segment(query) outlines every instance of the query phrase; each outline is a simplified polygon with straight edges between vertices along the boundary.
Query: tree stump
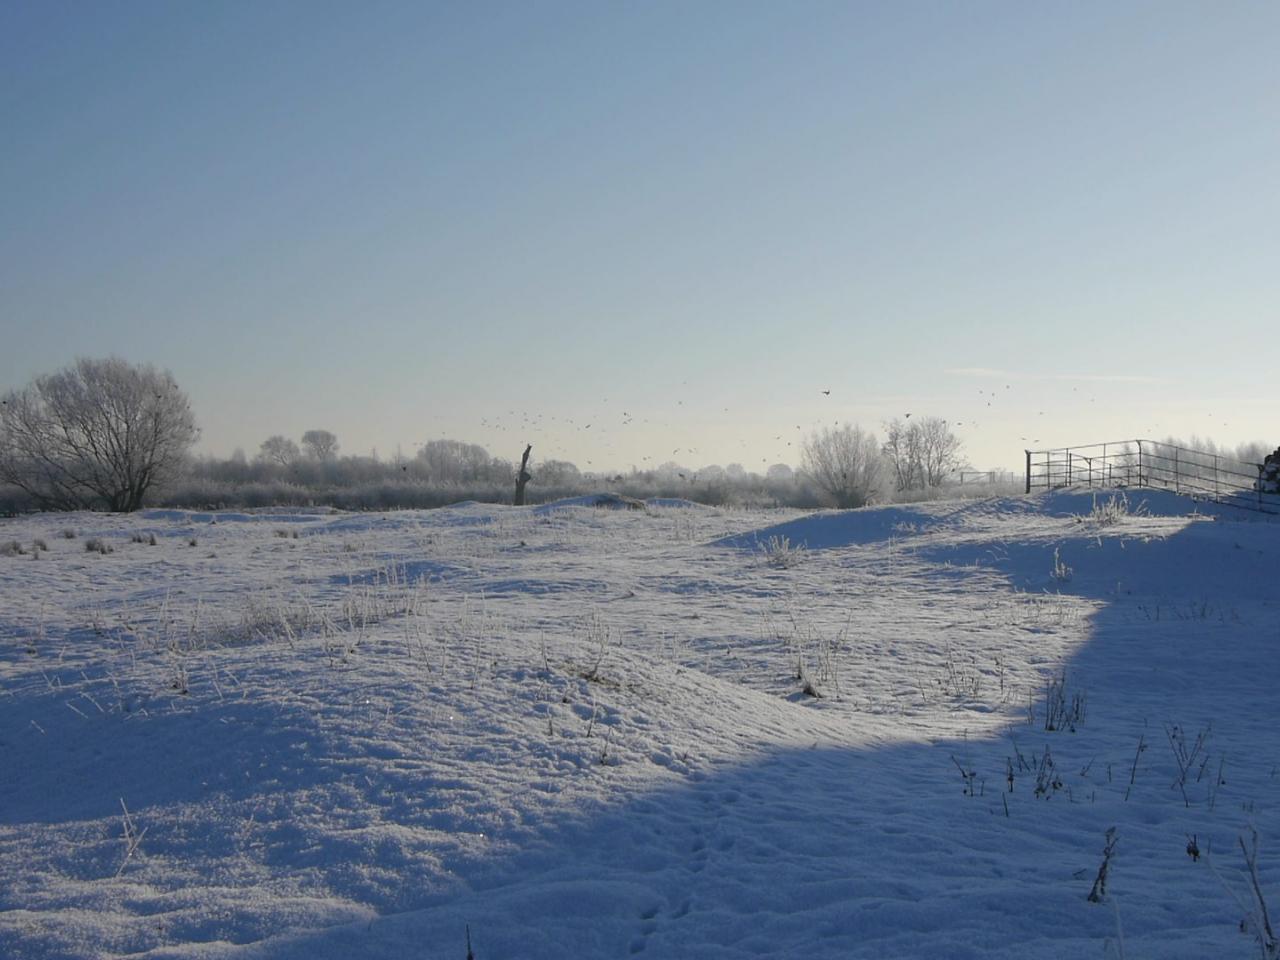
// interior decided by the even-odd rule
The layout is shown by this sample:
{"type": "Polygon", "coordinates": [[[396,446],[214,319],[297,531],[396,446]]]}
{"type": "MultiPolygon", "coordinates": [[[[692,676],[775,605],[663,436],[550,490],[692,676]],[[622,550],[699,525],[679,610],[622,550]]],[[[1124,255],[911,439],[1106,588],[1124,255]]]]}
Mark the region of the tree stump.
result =
{"type": "Polygon", "coordinates": [[[525,448],[516,480],[516,484],[513,502],[515,506],[525,506],[525,487],[531,479],[531,475],[527,469],[532,447],[530,443],[525,448]]]}

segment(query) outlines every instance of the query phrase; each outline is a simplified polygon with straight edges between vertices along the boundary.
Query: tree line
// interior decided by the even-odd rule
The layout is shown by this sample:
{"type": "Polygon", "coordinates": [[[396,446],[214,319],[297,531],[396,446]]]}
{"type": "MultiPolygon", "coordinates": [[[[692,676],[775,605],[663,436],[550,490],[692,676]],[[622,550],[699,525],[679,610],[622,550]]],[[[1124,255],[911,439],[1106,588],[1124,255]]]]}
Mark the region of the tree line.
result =
{"type": "MultiPolygon", "coordinates": [[[[339,439],[331,430],[309,429],[296,440],[278,433],[263,439],[252,459],[239,450],[228,459],[190,455],[199,433],[189,401],[168,372],[111,358],[82,360],[0,397],[0,509],[133,511],[145,504],[199,508],[328,505],[355,510],[437,506],[463,499],[511,502],[518,466],[477,444],[448,439],[428,440],[411,456],[342,455],[339,439]]],[[[531,503],[605,489],[639,498],[680,497],[715,504],[858,507],[874,502],[934,495],[946,489],[952,473],[965,465],[961,444],[944,419],[919,416],[885,423],[885,440],[851,423],[812,432],[802,444],[800,470],[779,462],[760,475],[737,464],[692,469],[670,461],[656,468],[608,475],[588,474],[564,460],[531,460],[527,478],[531,503]]]]}

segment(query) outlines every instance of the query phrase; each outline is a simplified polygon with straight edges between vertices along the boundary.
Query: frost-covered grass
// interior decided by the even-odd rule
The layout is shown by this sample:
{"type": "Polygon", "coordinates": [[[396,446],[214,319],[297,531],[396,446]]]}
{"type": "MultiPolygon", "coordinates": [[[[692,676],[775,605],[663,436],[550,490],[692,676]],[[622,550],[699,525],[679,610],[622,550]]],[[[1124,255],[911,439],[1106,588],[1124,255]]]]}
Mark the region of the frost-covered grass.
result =
{"type": "Polygon", "coordinates": [[[656,955],[686,957],[1259,957],[1280,892],[1276,712],[1277,524],[1157,493],[1133,507],[1080,492],[1034,497],[825,513],[722,511],[675,502],[643,511],[556,505],[522,509],[467,504],[431,512],[29,516],[0,523],[0,541],[44,546],[0,556],[0,955],[7,957],[465,957],[468,926],[475,958],[656,955]]]}

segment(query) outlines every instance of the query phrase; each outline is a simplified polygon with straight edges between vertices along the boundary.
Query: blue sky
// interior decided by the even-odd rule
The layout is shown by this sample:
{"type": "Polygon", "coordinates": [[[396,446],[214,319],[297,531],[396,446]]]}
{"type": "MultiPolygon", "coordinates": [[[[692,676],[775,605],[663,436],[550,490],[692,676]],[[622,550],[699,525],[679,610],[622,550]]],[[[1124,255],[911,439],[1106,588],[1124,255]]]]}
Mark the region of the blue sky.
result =
{"type": "Polygon", "coordinates": [[[1280,443],[1273,402],[1280,281],[1280,5],[1273,3],[360,3],[31,3],[0,7],[0,333],[0,387],[18,386],[79,356],[116,355],[169,368],[194,401],[206,452],[254,451],[267,435],[330,428],[348,452],[412,453],[416,442],[447,435],[514,458],[524,446],[601,470],[677,460],[687,464],[796,462],[798,437],[834,420],[872,427],[909,411],[953,419],[976,467],[1019,466],[1022,448],[1170,434],[1280,443]]]}

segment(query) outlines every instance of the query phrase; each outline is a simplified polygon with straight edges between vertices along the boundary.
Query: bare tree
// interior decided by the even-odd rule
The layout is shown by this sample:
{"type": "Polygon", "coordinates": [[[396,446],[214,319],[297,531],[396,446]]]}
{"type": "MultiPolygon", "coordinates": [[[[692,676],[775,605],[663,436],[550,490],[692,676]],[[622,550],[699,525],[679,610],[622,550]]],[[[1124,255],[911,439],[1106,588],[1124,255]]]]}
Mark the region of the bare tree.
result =
{"type": "Polygon", "coordinates": [[[947,421],[936,417],[924,417],[919,423],[920,470],[926,487],[932,488],[940,486],[947,476],[964,466],[965,460],[961,451],[961,442],[950,429],[947,421]]]}
{"type": "Polygon", "coordinates": [[[859,426],[847,425],[830,427],[812,434],[803,442],[801,463],[802,468],[837,507],[844,509],[860,507],[873,501],[881,487],[883,468],[880,446],[874,434],[863,431],[859,426]]]}
{"type": "Polygon", "coordinates": [[[187,398],[170,375],[149,365],[135,366],[116,358],[99,360],[81,359],[63,371],[39,377],[22,390],[12,391],[0,399],[0,480],[23,490],[40,508],[65,510],[106,508],[120,513],[138,509],[149,490],[176,477],[198,432],[187,398]]]}
{"type": "Polygon", "coordinates": [[[316,429],[306,431],[301,438],[302,445],[314,459],[324,462],[332,459],[336,456],[339,446],[336,435],[327,430],[316,429]]]}
{"type": "Polygon", "coordinates": [[[454,484],[481,481],[501,481],[505,483],[512,466],[506,461],[495,458],[482,446],[448,439],[428,440],[416,456],[425,465],[428,477],[432,482],[454,484]]]}
{"type": "Polygon", "coordinates": [[[894,487],[898,491],[909,490],[924,485],[921,467],[921,460],[919,423],[909,424],[900,419],[895,419],[883,425],[886,433],[886,439],[882,448],[882,452],[893,474],[894,487]]]}
{"type": "Polygon", "coordinates": [[[286,468],[295,464],[301,457],[301,450],[294,441],[281,435],[273,435],[265,440],[260,446],[258,457],[260,461],[267,463],[273,463],[286,468]]]}
{"type": "Polygon", "coordinates": [[[948,475],[961,467],[964,462],[961,452],[961,442],[951,431],[946,421],[936,417],[923,417],[908,423],[898,418],[885,424],[886,438],[882,451],[893,473],[895,488],[899,491],[934,488],[940,486],[948,475]]]}

